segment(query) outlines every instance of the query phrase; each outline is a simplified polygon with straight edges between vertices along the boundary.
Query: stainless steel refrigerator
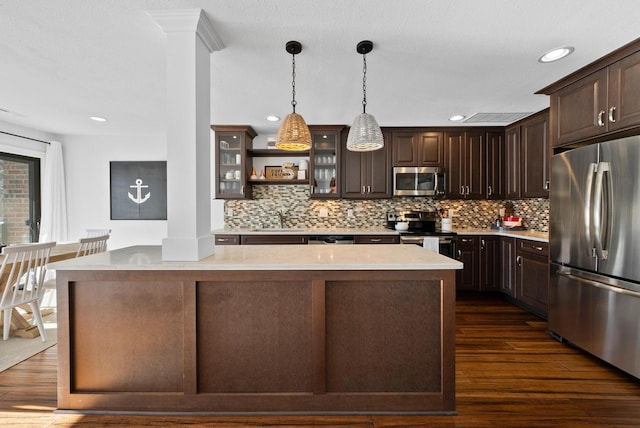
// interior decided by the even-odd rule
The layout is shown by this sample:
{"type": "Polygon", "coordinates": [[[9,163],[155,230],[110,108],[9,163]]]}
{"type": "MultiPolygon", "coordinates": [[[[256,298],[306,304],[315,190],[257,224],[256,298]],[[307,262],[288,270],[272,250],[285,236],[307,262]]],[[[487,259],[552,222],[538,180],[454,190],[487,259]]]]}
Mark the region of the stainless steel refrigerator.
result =
{"type": "Polygon", "coordinates": [[[552,176],[550,196],[550,242],[551,276],[549,295],[549,329],[552,335],[568,341],[636,377],[640,377],[640,136],[634,136],[578,148],[554,155],[552,162],[552,176]]]}

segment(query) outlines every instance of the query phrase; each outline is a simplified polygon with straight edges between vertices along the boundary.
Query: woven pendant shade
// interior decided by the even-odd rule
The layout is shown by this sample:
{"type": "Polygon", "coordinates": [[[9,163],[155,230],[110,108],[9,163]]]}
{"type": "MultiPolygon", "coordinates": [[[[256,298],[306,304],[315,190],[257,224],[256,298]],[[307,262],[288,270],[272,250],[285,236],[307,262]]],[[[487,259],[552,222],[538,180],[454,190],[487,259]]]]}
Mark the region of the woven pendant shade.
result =
{"type": "Polygon", "coordinates": [[[309,129],[305,121],[302,116],[296,113],[290,113],[284,119],[278,131],[276,141],[276,147],[281,150],[296,151],[309,151],[312,145],[312,141],[309,129]]]}
{"type": "Polygon", "coordinates": [[[384,139],[380,128],[373,115],[366,113],[360,113],[355,119],[352,126],[349,131],[346,145],[348,150],[353,151],[372,151],[380,149],[384,147],[384,139]]]}

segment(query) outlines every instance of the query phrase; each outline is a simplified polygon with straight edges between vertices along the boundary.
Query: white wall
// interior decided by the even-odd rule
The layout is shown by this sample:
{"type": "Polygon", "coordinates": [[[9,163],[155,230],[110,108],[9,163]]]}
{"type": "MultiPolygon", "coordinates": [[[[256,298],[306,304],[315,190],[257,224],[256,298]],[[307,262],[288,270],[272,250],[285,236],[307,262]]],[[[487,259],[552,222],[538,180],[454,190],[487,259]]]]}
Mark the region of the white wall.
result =
{"type": "Polygon", "coordinates": [[[108,249],[114,249],[134,245],[161,245],[161,240],[167,236],[167,220],[110,220],[110,161],[149,161],[166,160],[166,140],[164,134],[154,136],[64,136],[63,151],[67,197],[69,240],[76,240],[86,235],[86,229],[112,229],[108,249]]]}
{"type": "MultiPolygon", "coordinates": [[[[75,240],[85,235],[86,229],[111,229],[112,233],[109,242],[109,250],[135,245],[161,245],[162,239],[167,237],[167,221],[130,220],[110,220],[109,161],[131,161],[166,160],[166,139],[163,134],[154,136],[65,136],[63,143],[63,151],[67,197],[69,240],[75,240]]],[[[224,227],[224,201],[212,200],[211,228],[215,229],[224,227]]],[[[215,172],[212,149],[212,177],[215,172]]]]}

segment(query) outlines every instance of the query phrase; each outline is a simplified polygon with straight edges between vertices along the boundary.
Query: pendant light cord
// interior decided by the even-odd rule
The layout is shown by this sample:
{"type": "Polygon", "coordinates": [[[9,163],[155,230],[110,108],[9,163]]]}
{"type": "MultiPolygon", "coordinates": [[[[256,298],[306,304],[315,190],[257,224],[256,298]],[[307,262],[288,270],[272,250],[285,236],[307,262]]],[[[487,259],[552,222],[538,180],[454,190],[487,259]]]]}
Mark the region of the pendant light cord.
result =
{"type": "Polygon", "coordinates": [[[363,103],[362,101],[363,109],[363,113],[366,113],[366,107],[367,103],[366,98],[366,73],[367,71],[366,56],[367,55],[363,54],[363,103]]]}
{"type": "Polygon", "coordinates": [[[295,99],[296,92],[295,87],[295,75],[296,77],[295,68],[295,54],[292,54],[292,99],[291,104],[293,108],[293,113],[295,113],[295,108],[297,104],[296,100],[295,99]]]}

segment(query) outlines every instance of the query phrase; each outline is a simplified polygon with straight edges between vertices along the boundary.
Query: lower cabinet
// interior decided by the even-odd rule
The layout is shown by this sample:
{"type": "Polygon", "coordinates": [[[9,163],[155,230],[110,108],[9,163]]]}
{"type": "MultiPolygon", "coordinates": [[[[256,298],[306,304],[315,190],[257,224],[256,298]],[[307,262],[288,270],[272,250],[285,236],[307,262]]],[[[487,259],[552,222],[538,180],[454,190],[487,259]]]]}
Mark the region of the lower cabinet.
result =
{"type": "Polygon", "coordinates": [[[216,234],[214,238],[215,238],[215,245],[240,245],[241,239],[240,240],[240,235],[230,234],[216,234]]]}
{"type": "Polygon", "coordinates": [[[464,269],[456,271],[456,289],[462,291],[498,291],[499,287],[499,271],[497,268],[499,249],[497,236],[459,236],[457,239],[457,259],[464,264],[464,269]]]}
{"type": "Polygon", "coordinates": [[[398,235],[354,235],[354,244],[399,244],[400,240],[398,235]]]}
{"type": "Polygon", "coordinates": [[[548,309],[548,293],[549,275],[548,244],[546,243],[518,239],[517,244],[516,253],[515,298],[529,307],[532,311],[545,318],[547,317],[548,309]]]}
{"type": "Polygon", "coordinates": [[[516,238],[502,237],[500,239],[500,291],[512,297],[515,297],[515,274],[516,252],[516,238]]]}
{"type": "Polygon", "coordinates": [[[308,236],[304,235],[242,235],[241,240],[241,245],[267,245],[306,244],[308,243],[308,236]]]}

